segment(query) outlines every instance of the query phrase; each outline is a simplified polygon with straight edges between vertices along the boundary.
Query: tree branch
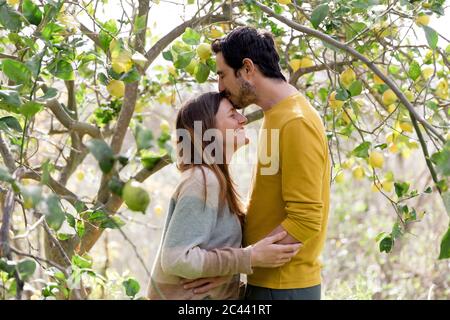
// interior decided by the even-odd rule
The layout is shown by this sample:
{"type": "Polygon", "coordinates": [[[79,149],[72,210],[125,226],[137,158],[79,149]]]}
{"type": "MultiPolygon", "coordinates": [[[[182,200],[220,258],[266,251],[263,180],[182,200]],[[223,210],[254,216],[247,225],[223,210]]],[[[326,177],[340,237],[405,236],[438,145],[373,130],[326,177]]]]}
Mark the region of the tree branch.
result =
{"type": "Polygon", "coordinates": [[[283,16],[276,13],[268,7],[256,1],[255,0],[254,4],[267,14],[290,27],[296,30],[317,38],[342,50],[348,53],[365,64],[370,69],[384,81],[387,86],[391,88],[396,95],[403,104],[418,121],[444,143],[446,141],[444,137],[418,113],[416,111],[406,97],[391,79],[378,69],[378,67],[366,57],[354,49],[342,43],[319,31],[304,26],[290,20],[283,16]]]}
{"type": "Polygon", "coordinates": [[[94,138],[101,138],[101,133],[100,129],[87,123],[77,121],[71,118],[56,99],[51,99],[53,100],[48,101],[46,105],[53,113],[56,117],[64,126],[70,130],[76,131],[82,136],[85,134],[87,134],[94,138]]]}
{"type": "Polygon", "coordinates": [[[10,150],[7,144],[4,140],[1,131],[0,133],[0,153],[9,172],[13,173],[16,167],[15,164],[14,158],[10,151],[10,150]]]}
{"type": "Polygon", "coordinates": [[[299,78],[303,75],[311,73],[325,70],[329,68],[332,69],[342,66],[351,64],[354,60],[350,60],[352,61],[347,61],[337,62],[329,64],[323,64],[317,65],[310,67],[304,68],[300,68],[296,71],[294,73],[290,79],[289,78],[289,83],[295,86],[299,78]]]}

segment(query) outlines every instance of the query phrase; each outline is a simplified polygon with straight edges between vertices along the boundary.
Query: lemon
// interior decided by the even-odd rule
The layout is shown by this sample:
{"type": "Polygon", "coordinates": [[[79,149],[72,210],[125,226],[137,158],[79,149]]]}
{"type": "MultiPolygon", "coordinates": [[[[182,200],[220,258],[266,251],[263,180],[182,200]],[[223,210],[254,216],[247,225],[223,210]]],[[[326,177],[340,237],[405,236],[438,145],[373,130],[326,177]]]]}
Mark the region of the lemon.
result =
{"type": "Polygon", "coordinates": [[[374,151],[370,153],[369,158],[369,164],[374,168],[382,168],[384,164],[384,158],[383,154],[377,151],[374,151]]]}
{"type": "Polygon", "coordinates": [[[223,35],[223,34],[220,30],[213,26],[212,28],[211,26],[211,29],[209,33],[210,38],[216,39],[222,37],[223,35]]]}
{"type": "Polygon", "coordinates": [[[340,80],[343,86],[348,89],[353,82],[354,82],[356,78],[356,74],[355,73],[351,68],[346,68],[340,75],[340,80]]]}
{"type": "Polygon", "coordinates": [[[85,177],[85,175],[83,171],[78,171],[76,175],[76,177],[78,181],[82,181],[85,177]]]}
{"type": "Polygon", "coordinates": [[[434,74],[434,68],[430,67],[425,67],[427,68],[422,69],[422,75],[426,81],[427,80],[434,74]]]}
{"type": "Polygon", "coordinates": [[[404,93],[405,96],[409,102],[413,102],[415,99],[414,94],[409,90],[405,90],[404,93]]]}
{"type": "Polygon", "coordinates": [[[389,152],[393,153],[397,153],[398,152],[398,148],[396,144],[392,143],[391,143],[388,148],[389,152]]]}
{"type": "Polygon", "coordinates": [[[382,96],[382,100],[383,104],[388,105],[390,105],[397,101],[398,98],[397,97],[393,90],[389,89],[385,91],[382,96]]]}
{"type": "Polygon", "coordinates": [[[336,101],[335,95],[336,97],[336,93],[334,90],[330,95],[329,99],[329,103],[332,109],[336,111],[337,110],[341,109],[342,107],[345,103],[345,101],[337,100],[336,101]]]}
{"type": "Polygon", "coordinates": [[[21,1],[19,0],[7,0],[7,4],[12,6],[16,5],[21,1]]]}
{"type": "Polygon", "coordinates": [[[353,165],[355,160],[353,159],[355,158],[350,158],[348,159],[342,163],[341,167],[345,169],[350,169],[352,165],[353,165]]]}
{"type": "Polygon", "coordinates": [[[307,57],[304,57],[300,59],[292,59],[289,63],[289,64],[295,73],[298,69],[302,68],[306,68],[314,66],[314,62],[311,58],[307,57]]]}
{"type": "Polygon", "coordinates": [[[382,188],[385,192],[389,193],[391,192],[393,188],[393,184],[392,181],[390,181],[384,180],[381,185],[382,185],[382,188]]]}
{"type": "Polygon", "coordinates": [[[129,180],[125,185],[122,192],[122,197],[125,203],[130,210],[137,211],[144,213],[150,202],[150,197],[139,182],[133,180],[129,180]]]}
{"type": "Polygon", "coordinates": [[[278,0],[276,1],[280,4],[282,4],[286,5],[291,3],[293,1],[289,0],[278,0]]]}
{"type": "Polygon", "coordinates": [[[170,131],[170,127],[169,123],[165,120],[162,120],[160,124],[160,128],[163,133],[169,133],[170,131]]]}
{"type": "Polygon", "coordinates": [[[442,99],[447,99],[449,94],[448,84],[446,80],[445,79],[441,79],[437,85],[435,92],[436,96],[437,96],[442,99]]]}
{"type": "Polygon", "coordinates": [[[361,180],[364,176],[365,175],[364,170],[361,166],[357,166],[359,167],[354,168],[352,172],[354,178],[358,180],[361,180]]]}
{"type": "Polygon", "coordinates": [[[162,206],[160,205],[156,205],[154,208],[154,213],[158,216],[160,216],[162,214],[163,210],[162,206]]]}
{"type": "Polygon", "coordinates": [[[185,71],[189,73],[190,75],[194,75],[195,73],[195,69],[198,64],[197,60],[193,59],[192,59],[188,66],[185,67],[185,71]]]}
{"type": "Polygon", "coordinates": [[[300,59],[293,59],[289,61],[289,64],[290,66],[293,70],[293,72],[296,72],[300,67],[301,62],[300,59]]]}
{"type": "Polygon", "coordinates": [[[426,15],[427,14],[423,14],[416,17],[415,22],[418,26],[427,26],[429,24],[430,20],[430,16],[426,15]]]}
{"type": "Polygon", "coordinates": [[[413,131],[413,125],[409,122],[400,122],[400,125],[399,125],[402,130],[402,131],[407,132],[408,132],[412,133],[413,131]]]}
{"type": "Polygon", "coordinates": [[[113,80],[109,81],[111,82],[107,85],[107,89],[109,93],[113,96],[118,98],[123,97],[125,90],[125,85],[123,81],[113,79],[113,80]]]}
{"type": "Polygon", "coordinates": [[[343,183],[345,179],[344,172],[341,172],[337,174],[335,178],[336,183],[343,183]]]}
{"type": "Polygon", "coordinates": [[[111,58],[112,62],[112,69],[117,73],[125,73],[129,71],[130,71],[133,66],[133,62],[131,54],[128,51],[122,50],[118,52],[114,50],[111,58]]]}
{"type": "Polygon", "coordinates": [[[197,53],[201,60],[205,61],[206,60],[211,56],[211,48],[210,44],[205,43],[201,43],[197,48],[197,53]]]}
{"type": "Polygon", "coordinates": [[[390,113],[394,112],[396,110],[396,106],[395,104],[391,104],[387,107],[387,111],[390,113]]]}

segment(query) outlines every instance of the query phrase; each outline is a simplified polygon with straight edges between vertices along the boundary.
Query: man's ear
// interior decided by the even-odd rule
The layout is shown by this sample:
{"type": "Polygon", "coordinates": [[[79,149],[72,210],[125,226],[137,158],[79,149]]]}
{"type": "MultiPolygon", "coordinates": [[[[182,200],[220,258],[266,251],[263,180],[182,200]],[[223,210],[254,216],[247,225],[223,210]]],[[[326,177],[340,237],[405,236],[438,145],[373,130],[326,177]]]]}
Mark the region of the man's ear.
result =
{"type": "Polygon", "coordinates": [[[248,58],[244,58],[246,59],[243,59],[243,66],[241,67],[241,71],[243,76],[246,77],[252,76],[255,72],[256,71],[256,67],[252,60],[248,58]]]}

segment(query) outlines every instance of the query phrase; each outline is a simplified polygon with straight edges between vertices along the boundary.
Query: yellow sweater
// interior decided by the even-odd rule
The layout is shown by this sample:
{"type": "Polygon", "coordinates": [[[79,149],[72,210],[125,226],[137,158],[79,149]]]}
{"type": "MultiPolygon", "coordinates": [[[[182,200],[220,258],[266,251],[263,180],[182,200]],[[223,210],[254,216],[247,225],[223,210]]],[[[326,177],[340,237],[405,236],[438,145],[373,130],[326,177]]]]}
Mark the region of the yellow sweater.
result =
{"type": "Polygon", "coordinates": [[[248,276],[248,283],[252,285],[276,289],[304,288],[321,284],[321,265],[318,259],[324,245],[326,234],[329,206],[330,174],[330,164],[327,141],[323,124],[317,112],[301,94],[297,93],[282,100],[265,113],[259,139],[259,160],[254,175],[244,231],[244,246],[253,244],[267,235],[280,224],[292,236],[304,244],[299,252],[290,262],[279,268],[254,268],[253,274],[248,276]],[[271,164],[267,159],[272,159],[271,164]],[[271,129],[279,129],[271,132],[271,129]],[[279,132],[278,138],[275,132],[279,132]],[[278,166],[278,170],[272,170],[278,166]]]}

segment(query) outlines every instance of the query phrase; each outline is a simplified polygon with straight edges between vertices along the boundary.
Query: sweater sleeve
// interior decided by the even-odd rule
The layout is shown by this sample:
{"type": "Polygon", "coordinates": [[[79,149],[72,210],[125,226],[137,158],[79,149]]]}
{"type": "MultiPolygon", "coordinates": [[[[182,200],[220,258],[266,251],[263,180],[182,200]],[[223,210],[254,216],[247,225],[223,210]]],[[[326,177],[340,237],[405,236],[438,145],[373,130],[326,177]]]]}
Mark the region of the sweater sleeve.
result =
{"type": "Polygon", "coordinates": [[[252,273],[250,250],[245,248],[239,248],[227,247],[208,250],[201,248],[202,244],[208,243],[212,231],[216,224],[218,212],[219,188],[219,183],[213,172],[204,168],[206,181],[206,200],[205,196],[205,183],[200,169],[195,169],[191,178],[185,180],[180,188],[173,213],[166,232],[161,250],[161,266],[164,272],[184,278],[193,279],[207,277],[231,275],[241,273],[252,273]]]}
{"type": "Polygon", "coordinates": [[[322,200],[322,192],[323,188],[322,183],[327,158],[325,143],[318,130],[304,118],[297,118],[290,121],[283,127],[280,137],[280,154],[282,178],[282,196],[285,203],[286,219],[280,224],[288,233],[299,241],[303,243],[317,235],[320,231],[324,204],[322,200]]]}

